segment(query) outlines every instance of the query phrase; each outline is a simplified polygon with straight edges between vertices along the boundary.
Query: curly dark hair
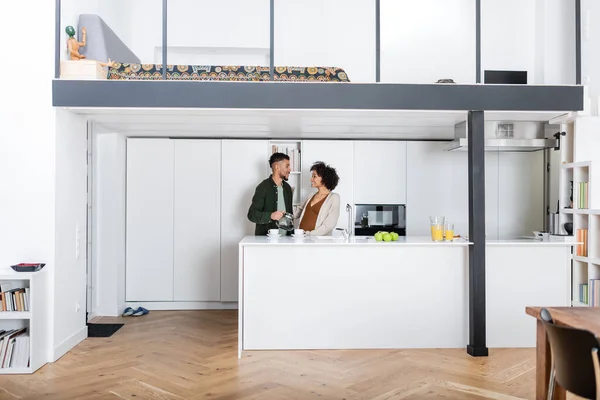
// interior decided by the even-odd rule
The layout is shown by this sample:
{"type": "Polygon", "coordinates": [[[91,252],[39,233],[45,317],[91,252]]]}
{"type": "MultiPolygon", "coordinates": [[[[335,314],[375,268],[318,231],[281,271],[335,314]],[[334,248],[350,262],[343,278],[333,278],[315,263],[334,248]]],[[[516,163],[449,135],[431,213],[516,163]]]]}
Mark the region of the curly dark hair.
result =
{"type": "Polygon", "coordinates": [[[313,164],[310,171],[315,171],[318,176],[321,177],[323,185],[332,192],[336,188],[339,182],[339,177],[334,167],[324,164],[326,163],[319,161],[313,164]]]}

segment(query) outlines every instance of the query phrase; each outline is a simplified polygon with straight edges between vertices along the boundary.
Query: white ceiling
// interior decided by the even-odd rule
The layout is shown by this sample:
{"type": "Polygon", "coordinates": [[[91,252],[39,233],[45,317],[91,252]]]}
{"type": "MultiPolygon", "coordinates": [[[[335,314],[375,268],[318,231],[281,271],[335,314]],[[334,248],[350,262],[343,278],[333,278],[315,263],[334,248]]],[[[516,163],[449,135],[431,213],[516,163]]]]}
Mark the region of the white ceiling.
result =
{"type": "MultiPolygon", "coordinates": [[[[430,139],[450,140],[454,138],[454,125],[467,119],[467,112],[362,110],[280,110],[248,109],[188,109],[70,108],[69,110],[101,125],[108,131],[122,133],[128,136],[249,138],[348,139],[402,139],[425,140],[430,139]]],[[[552,112],[486,112],[486,120],[537,121],[547,121],[564,113],[552,112]]]]}

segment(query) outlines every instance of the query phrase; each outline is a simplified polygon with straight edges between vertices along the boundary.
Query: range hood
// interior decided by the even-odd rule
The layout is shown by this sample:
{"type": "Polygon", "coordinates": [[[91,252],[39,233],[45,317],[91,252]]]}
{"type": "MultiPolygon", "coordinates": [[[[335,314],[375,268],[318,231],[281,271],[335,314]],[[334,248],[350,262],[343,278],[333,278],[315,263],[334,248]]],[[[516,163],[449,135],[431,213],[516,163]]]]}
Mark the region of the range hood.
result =
{"type": "MultiPolygon", "coordinates": [[[[554,134],[560,129],[560,125],[551,125],[545,122],[501,121],[485,121],[484,129],[485,137],[485,151],[520,152],[530,152],[543,150],[547,148],[558,148],[558,139],[554,139],[554,134]]],[[[465,121],[455,125],[455,139],[449,143],[445,150],[449,151],[465,151],[468,149],[467,126],[467,122],[465,121]]]]}

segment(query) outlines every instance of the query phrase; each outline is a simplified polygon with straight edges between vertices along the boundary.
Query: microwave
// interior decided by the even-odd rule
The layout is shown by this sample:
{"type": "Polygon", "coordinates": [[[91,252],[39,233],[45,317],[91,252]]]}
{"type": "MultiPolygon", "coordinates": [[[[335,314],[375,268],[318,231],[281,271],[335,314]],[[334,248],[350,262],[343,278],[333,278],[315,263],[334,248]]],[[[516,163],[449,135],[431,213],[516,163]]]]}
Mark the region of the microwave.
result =
{"type": "Polygon", "coordinates": [[[355,233],[368,235],[384,229],[387,231],[394,231],[401,235],[405,235],[406,223],[406,205],[402,204],[356,204],[355,208],[356,212],[355,217],[355,233]]]}

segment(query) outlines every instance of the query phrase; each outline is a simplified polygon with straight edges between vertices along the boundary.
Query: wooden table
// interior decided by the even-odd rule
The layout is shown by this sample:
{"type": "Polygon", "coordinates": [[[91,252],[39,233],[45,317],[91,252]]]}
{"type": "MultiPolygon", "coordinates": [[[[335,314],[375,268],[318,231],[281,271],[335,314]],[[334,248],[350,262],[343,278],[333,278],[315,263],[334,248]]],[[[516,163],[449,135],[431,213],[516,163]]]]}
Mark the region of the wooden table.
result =
{"type": "MultiPolygon", "coordinates": [[[[547,399],[547,392],[551,366],[551,352],[545,329],[539,315],[542,307],[527,307],[525,312],[529,315],[537,318],[536,375],[536,399],[543,400],[547,399]]],[[[570,327],[587,330],[600,337],[600,308],[590,307],[547,307],[553,319],[555,324],[570,327]]],[[[565,390],[556,383],[554,393],[554,399],[561,400],[566,398],[565,390]]]]}

